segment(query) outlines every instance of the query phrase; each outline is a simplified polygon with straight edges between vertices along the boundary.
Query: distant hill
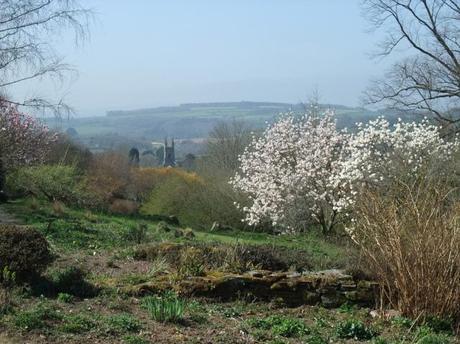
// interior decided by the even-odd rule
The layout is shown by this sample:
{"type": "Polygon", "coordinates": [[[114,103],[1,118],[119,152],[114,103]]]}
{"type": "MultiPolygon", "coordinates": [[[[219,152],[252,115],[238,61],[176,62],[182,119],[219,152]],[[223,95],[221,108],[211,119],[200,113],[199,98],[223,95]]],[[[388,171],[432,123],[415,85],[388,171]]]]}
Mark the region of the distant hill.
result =
{"type": "MultiPolygon", "coordinates": [[[[247,122],[255,130],[266,127],[267,123],[273,122],[280,114],[290,111],[301,114],[305,112],[305,105],[273,102],[260,102],[243,101],[239,102],[189,103],[176,106],[159,107],[124,111],[117,110],[107,111],[106,116],[98,117],[73,118],[59,122],[59,126],[64,131],[68,128],[73,128],[78,134],[80,141],[91,146],[103,147],[102,149],[119,146],[121,144],[132,144],[136,142],[149,145],[151,141],[162,141],[166,136],[181,139],[194,139],[207,137],[210,130],[220,121],[239,120],[247,122]]],[[[376,117],[379,113],[363,108],[356,108],[333,104],[320,104],[321,109],[331,108],[335,110],[339,127],[352,127],[356,122],[365,121],[376,117]]],[[[49,125],[53,127],[53,121],[49,120],[49,125]]]]}
{"type": "MultiPolygon", "coordinates": [[[[180,138],[195,138],[206,137],[211,129],[218,121],[227,120],[244,120],[255,129],[265,127],[267,122],[271,122],[281,114],[291,110],[297,113],[303,113],[305,105],[274,102],[260,102],[242,101],[236,102],[189,103],[176,106],[160,107],[130,110],[126,111],[116,110],[108,111],[105,117],[84,118],[71,120],[69,125],[75,128],[82,135],[93,135],[97,133],[112,133],[133,138],[149,138],[160,139],[166,136],[172,136],[180,138]]],[[[331,108],[336,111],[339,124],[342,127],[352,125],[357,121],[364,121],[377,115],[375,112],[362,108],[354,108],[333,104],[322,104],[321,108],[331,108]]]]}

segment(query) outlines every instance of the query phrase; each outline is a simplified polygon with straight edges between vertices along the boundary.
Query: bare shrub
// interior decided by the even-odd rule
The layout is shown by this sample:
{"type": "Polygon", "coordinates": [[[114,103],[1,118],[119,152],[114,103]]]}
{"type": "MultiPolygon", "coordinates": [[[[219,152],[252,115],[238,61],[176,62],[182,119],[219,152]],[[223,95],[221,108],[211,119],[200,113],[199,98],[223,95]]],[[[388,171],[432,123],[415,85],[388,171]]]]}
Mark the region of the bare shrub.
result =
{"type": "Polygon", "coordinates": [[[124,198],[124,190],[129,182],[131,169],[127,158],[118,154],[113,152],[109,152],[95,155],[87,174],[88,178],[87,183],[92,192],[105,202],[108,203],[114,198],[124,198]]]}
{"type": "Polygon", "coordinates": [[[352,230],[352,237],[361,248],[367,261],[375,271],[381,284],[383,300],[407,316],[423,320],[428,316],[460,318],[460,204],[455,190],[448,183],[437,178],[421,178],[410,183],[399,180],[389,185],[385,192],[374,190],[364,192],[356,208],[355,224],[352,230]]]}
{"type": "Polygon", "coordinates": [[[139,205],[135,202],[130,200],[118,199],[114,199],[110,205],[109,210],[111,213],[123,215],[132,215],[137,214],[139,207],[139,205]]]}

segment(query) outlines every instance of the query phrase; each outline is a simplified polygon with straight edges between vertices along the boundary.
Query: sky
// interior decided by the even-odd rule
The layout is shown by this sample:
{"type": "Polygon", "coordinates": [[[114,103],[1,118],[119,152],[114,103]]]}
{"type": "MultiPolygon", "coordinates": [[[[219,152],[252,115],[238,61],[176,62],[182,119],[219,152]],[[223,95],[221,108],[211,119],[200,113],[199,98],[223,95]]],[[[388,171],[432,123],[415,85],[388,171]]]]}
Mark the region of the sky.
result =
{"type": "Polygon", "coordinates": [[[378,35],[369,32],[368,24],[362,15],[360,0],[100,0],[86,0],[82,3],[95,11],[95,19],[90,28],[90,39],[76,47],[71,35],[65,35],[54,44],[61,56],[78,70],[78,77],[73,77],[63,84],[56,85],[46,81],[38,81],[18,87],[14,92],[24,97],[37,95],[55,99],[62,97],[76,110],[77,116],[104,115],[107,110],[123,110],[197,102],[240,101],[269,101],[295,103],[307,100],[315,89],[319,90],[322,102],[360,107],[362,92],[371,79],[380,75],[391,61],[380,61],[369,58],[379,39],[378,35]]]}

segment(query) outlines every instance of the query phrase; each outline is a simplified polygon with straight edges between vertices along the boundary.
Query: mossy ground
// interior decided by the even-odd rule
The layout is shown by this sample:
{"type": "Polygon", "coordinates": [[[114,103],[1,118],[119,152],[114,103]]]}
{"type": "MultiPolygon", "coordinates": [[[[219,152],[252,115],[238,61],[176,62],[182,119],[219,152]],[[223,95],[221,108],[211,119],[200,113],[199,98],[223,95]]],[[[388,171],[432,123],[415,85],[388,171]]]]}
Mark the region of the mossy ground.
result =
{"type": "Polygon", "coordinates": [[[12,310],[0,316],[0,343],[15,343],[206,343],[356,343],[360,342],[381,343],[456,343],[453,335],[428,326],[413,325],[409,319],[399,318],[383,320],[373,318],[369,315],[370,309],[345,305],[338,309],[327,309],[317,306],[287,307],[275,300],[263,303],[253,299],[242,299],[225,303],[207,299],[192,298],[186,300],[187,305],[181,321],[173,323],[163,323],[153,320],[149,313],[142,305],[142,297],[129,296],[123,292],[123,288],[149,281],[160,267],[152,262],[133,260],[133,253],[138,244],[129,231],[143,222],[147,229],[142,241],[155,242],[218,242],[224,244],[244,243],[251,244],[267,244],[311,251],[312,266],[316,269],[346,266],[350,248],[339,239],[327,240],[313,233],[293,236],[279,236],[235,231],[214,233],[195,231],[195,238],[175,237],[174,232],[157,231],[157,222],[134,217],[116,216],[66,208],[57,213],[50,204],[42,203],[38,204],[23,200],[5,205],[7,210],[28,225],[34,226],[46,235],[57,258],[44,277],[51,283],[65,285],[65,279],[76,274],[68,274],[69,267],[79,267],[89,272],[84,279],[99,290],[93,295],[82,296],[84,290],[79,290],[80,282],[76,283],[76,288],[64,292],[46,293],[43,286],[17,288],[14,292],[12,310]]]}

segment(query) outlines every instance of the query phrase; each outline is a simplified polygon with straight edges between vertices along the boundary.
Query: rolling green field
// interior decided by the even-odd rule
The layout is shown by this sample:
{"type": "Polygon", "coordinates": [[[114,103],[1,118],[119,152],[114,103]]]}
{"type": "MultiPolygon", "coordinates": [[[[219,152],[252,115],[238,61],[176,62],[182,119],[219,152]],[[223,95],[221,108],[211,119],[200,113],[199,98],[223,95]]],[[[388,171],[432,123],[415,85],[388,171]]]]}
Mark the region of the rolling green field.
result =
{"type": "MultiPolygon", "coordinates": [[[[207,137],[208,133],[218,121],[235,119],[247,122],[252,128],[257,129],[265,127],[267,122],[271,122],[281,114],[291,110],[301,114],[304,110],[304,105],[300,104],[271,103],[259,102],[238,102],[236,103],[218,103],[184,104],[179,106],[165,107],[127,111],[109,111],[105,116],[95,117],[73,118],[61,121],[59,125],[64,129],[71,127],[75,128],[80,136],[84,137],[108,134],[115,134],[133,139],[149,140],[156,139],[162,139],[166,136],[181,138],[198,138],[207,137]]],[[[321,105],[324,109],[331,108],[336,111],[339,127],[354,125],[356,121],[363,121],[376,116],[374,112],[361,108],[353,108],[337,105],[321,105]]],[[[53,120],[49,120],[49,125],[54,126],[53,120]]]]}

